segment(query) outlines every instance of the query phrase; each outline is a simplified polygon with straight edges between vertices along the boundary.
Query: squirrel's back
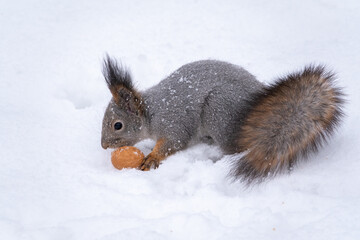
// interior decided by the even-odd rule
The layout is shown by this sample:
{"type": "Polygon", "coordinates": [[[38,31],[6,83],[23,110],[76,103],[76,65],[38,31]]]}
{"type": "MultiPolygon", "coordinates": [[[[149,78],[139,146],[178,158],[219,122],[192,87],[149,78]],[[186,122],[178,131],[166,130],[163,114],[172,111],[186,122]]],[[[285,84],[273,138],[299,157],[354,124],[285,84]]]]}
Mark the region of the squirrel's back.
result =
{"type": "Polygon", "coordinates": [[[144,92],[145,98],[150,98],[154,101],[159,99],[162,101],[166,100],[170,102],[173,98],[187,96],[184,100],[189,99],[189,101],[203,99],[214,89],[224,88],[228,86],[232,86],[234,90],[240,90],[240,92],[236,92],[236,95],[240,95],[256,91],[263,87],[264,85],[258,81],[255,77],[243,68],[239,66],[225,62],[216,60],[203,60],[194,62],[184,65],[175,71],[156,85],[144,92]]]}
{"type": "MultiPolygon", "coordinates": [[[[264,85],[257,80],[254,76],[244,69],[236,65],[225,62],[214,60],[203,60],[190,63],[181,67],[158,84],[144,92],[143,96],[146,108],[147,119],[151,121],[149,131],[157,134],[169,136],[168,132],[178,133],[182,131],[189,133],[187,138],[202,137],[206,136],[210,137],[227,152],[230,144],[228,135],[233,133],[233,122],[239,120],[236,113],[243,113],[247,107],[250,96],[264,88],[264,85]]],[[[182,139],[186,136],[175,136],[182,139]]]]}

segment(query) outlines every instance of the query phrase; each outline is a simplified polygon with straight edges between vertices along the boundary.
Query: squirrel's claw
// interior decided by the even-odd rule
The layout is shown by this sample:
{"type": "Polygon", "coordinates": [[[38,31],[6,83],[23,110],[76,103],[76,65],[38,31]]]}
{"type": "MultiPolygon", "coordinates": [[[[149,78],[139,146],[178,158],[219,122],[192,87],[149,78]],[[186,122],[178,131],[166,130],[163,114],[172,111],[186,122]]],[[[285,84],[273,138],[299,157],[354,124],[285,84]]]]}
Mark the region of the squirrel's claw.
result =
{"type": "Polygon", "coordinates": [[[149,171],[151,168],[152,167],[155,169],[159,167],[160,163],[160,160],[155,158],[151,156],[148,156],[144,158],[143,161],[140,166],[139,169],[143,171],[149,171]]]}

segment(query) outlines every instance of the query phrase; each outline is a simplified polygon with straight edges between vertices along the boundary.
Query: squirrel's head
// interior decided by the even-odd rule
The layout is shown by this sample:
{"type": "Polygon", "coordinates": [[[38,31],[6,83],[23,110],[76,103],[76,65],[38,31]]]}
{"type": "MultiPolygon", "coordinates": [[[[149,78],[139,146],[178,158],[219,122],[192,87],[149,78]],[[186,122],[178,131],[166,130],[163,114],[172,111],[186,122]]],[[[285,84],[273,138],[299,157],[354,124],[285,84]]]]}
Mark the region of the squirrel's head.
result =
{"type": "Polygon", "coordinates": [[[143,102],[141,96],[134,88],[130,74],[127,70],[114,60],[107,56],[104,61],[103,72],[106,82],[113,97],[110,102],[107,108],[103,119],[101,144],[104,149],[109,148],[117,148],[123,146],[129,146],[133,145],[142,139],[143,131],[143,102]]]}

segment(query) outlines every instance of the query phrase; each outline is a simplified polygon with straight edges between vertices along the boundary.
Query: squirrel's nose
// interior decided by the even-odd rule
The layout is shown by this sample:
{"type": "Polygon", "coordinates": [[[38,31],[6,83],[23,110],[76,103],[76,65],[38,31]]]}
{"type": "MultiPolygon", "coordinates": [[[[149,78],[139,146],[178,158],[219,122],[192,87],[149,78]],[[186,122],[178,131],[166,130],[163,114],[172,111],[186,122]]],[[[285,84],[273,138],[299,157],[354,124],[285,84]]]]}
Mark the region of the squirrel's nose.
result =
{"type": "Polygon", "coordinates": [[[102,140],[101,143],[101,145],[103,149],[107,149],[109,146],[107,142],[106,144],[106,142],[102,140]]]}

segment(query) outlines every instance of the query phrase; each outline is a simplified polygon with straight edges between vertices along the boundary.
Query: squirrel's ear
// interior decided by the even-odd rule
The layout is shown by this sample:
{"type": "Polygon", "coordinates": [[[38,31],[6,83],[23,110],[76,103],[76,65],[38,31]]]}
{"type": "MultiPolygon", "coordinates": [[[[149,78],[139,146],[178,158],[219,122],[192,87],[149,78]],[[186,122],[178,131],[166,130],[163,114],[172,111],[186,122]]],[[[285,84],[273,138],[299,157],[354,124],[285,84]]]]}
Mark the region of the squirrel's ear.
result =
{"type": "Polygon", "coordinates": [[[128,70],[120,64],[114,59],[112,59],[107,55],[104,60],[103,67],[103,74],[105,78],[106,82],[116,104],[132,113],[138,114],[142,112],[141,102],[142,103],[140,94],[135,90],[132,81],[131,76],[128,70]]]}

